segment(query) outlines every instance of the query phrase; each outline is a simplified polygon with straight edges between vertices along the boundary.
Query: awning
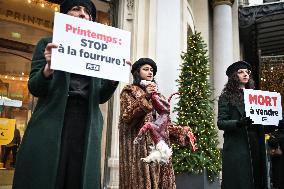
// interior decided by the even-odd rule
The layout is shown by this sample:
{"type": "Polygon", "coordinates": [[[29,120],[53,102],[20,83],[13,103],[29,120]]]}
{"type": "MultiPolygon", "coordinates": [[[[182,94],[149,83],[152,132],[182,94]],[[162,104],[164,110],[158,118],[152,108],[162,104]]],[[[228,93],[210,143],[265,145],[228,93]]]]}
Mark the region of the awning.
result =
{"type": "Polygon", "coordinates": [[[252,49],[254,52],[258,52],[258,50],[261,50],[261,55],[267,56],[276,55],[284,55],[284,1],[279,3],[274,3],[261,5],[257,6],[243,7],[239,9],[239,22],[241,42],[247,47],[252,49]]]}
{"type": "Polygon", "coordinates": [[[248,60],[252,64],[255,74],[256,87],[258,83],[259,62],[260,56],[273,56],[284,55],[284,2],[278,2],[276,3],[272,3],[255,6],[248,6],[239,8],[239,21],[240,41],[243,48],[243,54],[244,60],[248,60]]]}

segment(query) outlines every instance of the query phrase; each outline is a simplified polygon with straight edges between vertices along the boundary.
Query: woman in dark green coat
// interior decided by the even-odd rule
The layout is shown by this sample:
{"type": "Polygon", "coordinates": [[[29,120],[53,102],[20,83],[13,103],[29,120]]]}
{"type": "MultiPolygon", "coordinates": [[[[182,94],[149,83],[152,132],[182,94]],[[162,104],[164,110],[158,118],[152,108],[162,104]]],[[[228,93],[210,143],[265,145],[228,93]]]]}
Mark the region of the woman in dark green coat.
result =
{"type": "MultiPolygon", "coordinates": [[[[101,113],[99,108],[99,104],[104,103],[111,97],[117,86],[118,82],[68,73],[61,71],[55,71],[50,69],[51,49],[58,46],[52,43],[52,38],[44,38],[39,41],[36,47],[33,57],[30,76],[28,84],[29,90],[34,96],[38,97],[37,105],[29,122],[20,148],[18,154],[13,185],[13,189],[100,189],[101,137],[103,122],[101,113]]],[[[95,7],[90,0],[65,0],[60,9],[62,13],[88,20],[95,20],[95,7]]]]}
{"type": "Polygon", "coordinates": [[[222,159],[222,189],[263,189],[267,187],[266,175],[265,156],[264,133],[262,125],[252,125],[252,120],[246,117],[243,96],[243,88],[253,89],[253,82],[251,78],[251,67],[246,61],[240,61],[234,63],[228,67],[226,74],[228,77],[228,81],[223,90],[218,103],[218,120],[217,124],[219,129],[224,131],[224,139],[222,159]]]}

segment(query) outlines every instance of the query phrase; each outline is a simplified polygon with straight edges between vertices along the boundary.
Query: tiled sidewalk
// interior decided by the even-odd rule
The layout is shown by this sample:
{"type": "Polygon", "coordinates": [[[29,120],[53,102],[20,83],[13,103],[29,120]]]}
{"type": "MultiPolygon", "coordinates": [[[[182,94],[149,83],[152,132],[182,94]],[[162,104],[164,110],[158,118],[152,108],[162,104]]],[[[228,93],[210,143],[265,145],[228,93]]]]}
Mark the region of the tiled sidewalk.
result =
{"type": "Polygon", "coordinates": [[[12,185],[8,185],[6,186],[0,186],[0,189],[12,189],[12,185]]]}
{"type": "Polygon", "coordinates": [[[12,185],[13,176],[14,174],[14,170],[10,169],[6,170],[8,169],[0,169],[0,189],[10,189],[12,188],[11,184],[12,185]]]}

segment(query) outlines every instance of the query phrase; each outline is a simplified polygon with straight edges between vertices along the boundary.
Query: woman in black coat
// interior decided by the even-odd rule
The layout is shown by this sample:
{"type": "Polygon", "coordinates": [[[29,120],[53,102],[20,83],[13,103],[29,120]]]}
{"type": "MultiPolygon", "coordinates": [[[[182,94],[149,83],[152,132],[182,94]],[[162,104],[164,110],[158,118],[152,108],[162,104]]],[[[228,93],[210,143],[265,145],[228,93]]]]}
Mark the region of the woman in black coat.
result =
{"type": "Polygon", "coordinates": [[[260,125],[252,125],[252,120],[246,117],[245,112],[243,89],[253,89],[253,82],[251,76],[251,65],[244,61],[238,61],[229,66],[226,72],[228,77],[228,81],[220,96],[218,104],[218,120],[217,124],[219,129],[224,131],[224,139],[222,159],[222,189],[262,189],[267,187],[265,156],[264,127],[260,125]]]}

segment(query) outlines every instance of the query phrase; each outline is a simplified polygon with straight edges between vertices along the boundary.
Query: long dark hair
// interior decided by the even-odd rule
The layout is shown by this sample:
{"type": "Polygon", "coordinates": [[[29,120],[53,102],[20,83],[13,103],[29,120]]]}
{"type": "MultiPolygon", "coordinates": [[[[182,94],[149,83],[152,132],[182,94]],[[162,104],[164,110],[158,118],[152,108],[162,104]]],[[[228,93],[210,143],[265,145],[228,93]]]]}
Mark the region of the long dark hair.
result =
{"type": "MultiPolygon", "coordinates": [[[[140,70],[142,66],[138,67],[133,73],[133,84],[136,85],[141,86],[139,87],[144,88],[140,85],[141,79],[140,74],[140,70]]],[[[152,81],[153,82],[155,82],[156,84],[154,77],[152,81]]]]}
{"type": "MultiPolygon", "coordinates": [[[[234,72],[228,79],[228,81],[225,86],[220,96],[220,98],[223,97],[229,101],[229,103],[233,104],[234,105],[240,105],[242,102],[243,95],[242,90],[239,89],[240,84],[240,80],[237,74],[237,72],[234,72]]],[[[248,82],[245,86],[246,89],[253,89],[254,87],[254,82],[250,74],[250,78],[248,82]]]]}

